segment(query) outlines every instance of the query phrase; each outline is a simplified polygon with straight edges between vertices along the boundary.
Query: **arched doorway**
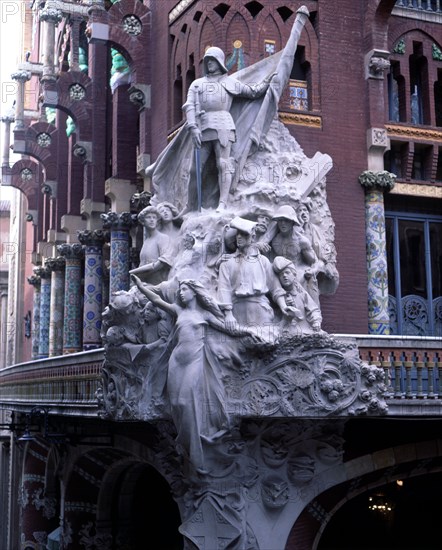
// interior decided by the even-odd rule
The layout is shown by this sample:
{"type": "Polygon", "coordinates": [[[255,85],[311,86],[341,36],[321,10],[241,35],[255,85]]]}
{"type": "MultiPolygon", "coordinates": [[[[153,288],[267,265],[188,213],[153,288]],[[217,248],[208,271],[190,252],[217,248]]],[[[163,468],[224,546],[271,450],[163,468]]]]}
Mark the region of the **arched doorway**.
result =
{"type": "Polygon", "coordinates": [[[442,513],[442,473],[438,472],[400,480],[380,486],[364,493],[346,502],[333,516],[320,538],[317,550],[434,550],[440,548],[440,529],[439,524],[442,513]]]}
{"type": "Polygon", "coordinates": [[[114,486],[112,517],[114,548],[121,548],[123,544],[126,550],[140,550],[146,548],[161,548],[165,550],[181,550],[183,546],[182,537],[178,531],[181,521],[178,507],[172,497],[169,485],[161,475],[152,467],[144,463],[136,463],[123,470],[120,474],[114,486]]]}

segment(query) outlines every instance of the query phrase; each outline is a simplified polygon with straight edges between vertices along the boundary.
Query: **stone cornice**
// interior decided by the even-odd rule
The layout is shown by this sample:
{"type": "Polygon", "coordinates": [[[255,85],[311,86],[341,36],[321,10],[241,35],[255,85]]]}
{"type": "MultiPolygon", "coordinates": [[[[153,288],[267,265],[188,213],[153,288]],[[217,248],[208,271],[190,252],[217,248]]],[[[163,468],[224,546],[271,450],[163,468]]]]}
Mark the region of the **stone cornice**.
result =
{"type": "Polygon", "coordinates": [[[388,124],[384,127],[386,127],[389,137],[396,136],[405,138],[409,139],[422,140],[434,142],[442,142],[442,130],[427,129],[419,127],[411,126],[404,126],[392,124],[388,124]]]}
{"type": "Polygon", "coordinates": [[[412,184],[401,182],[396,182],[395,187],[391,192],[393,194],[413,196],[428,197],[442,199],[442,186],[429,185],[417,184],[412,184]]]}
{"type": "Polygon", "coordinates": [[[322,127],[322,116],[311,115],[299,113],[295,113],[279,112],[279,118],[284,124],[288,124],[299,125],[321,129],[322,127]]]}

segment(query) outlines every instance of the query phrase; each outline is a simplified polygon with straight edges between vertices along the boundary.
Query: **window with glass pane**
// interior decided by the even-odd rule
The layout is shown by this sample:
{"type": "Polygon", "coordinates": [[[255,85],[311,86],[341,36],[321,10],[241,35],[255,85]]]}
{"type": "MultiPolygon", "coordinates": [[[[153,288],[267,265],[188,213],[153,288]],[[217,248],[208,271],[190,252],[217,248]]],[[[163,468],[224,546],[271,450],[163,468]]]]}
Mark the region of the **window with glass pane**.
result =
{"type": "Polygon", "coordinates": [[[442,259],[442,218],[425,218],[424,216],[393,213],[387,213],[386,218],[386,237],[388,264],[389,292],[390,330],[392,334],[398,334],[416,336],[442,336],[442,275],[441,271],[442,259]]]}

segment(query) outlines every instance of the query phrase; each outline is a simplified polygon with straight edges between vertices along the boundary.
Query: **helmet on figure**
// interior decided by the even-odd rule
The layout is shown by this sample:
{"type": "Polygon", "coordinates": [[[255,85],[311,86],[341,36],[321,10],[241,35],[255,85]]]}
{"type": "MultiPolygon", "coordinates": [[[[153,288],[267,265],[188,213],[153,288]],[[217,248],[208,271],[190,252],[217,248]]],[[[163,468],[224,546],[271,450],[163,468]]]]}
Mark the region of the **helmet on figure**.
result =
{"type": "Polygon", "coordinates": [[[225,66],[225,54],[220,48],[216,47],[209,47],[206,51],[203,58],[205,73],[207,73],[207,62],[208,58],[215,59],[218,63],[223,74],[229,72],[225,66]]]}

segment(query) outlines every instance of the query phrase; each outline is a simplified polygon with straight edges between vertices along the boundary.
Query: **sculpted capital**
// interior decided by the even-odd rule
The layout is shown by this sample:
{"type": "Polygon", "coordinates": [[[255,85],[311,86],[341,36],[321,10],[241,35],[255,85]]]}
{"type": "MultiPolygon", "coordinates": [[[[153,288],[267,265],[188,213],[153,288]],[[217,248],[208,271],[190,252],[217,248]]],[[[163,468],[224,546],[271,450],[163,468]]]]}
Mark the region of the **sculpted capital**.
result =
{"type": "Polygon", "coordinates": [[[100,216],[103,222],[103,227],[106,229],[117,229],[128,230],[137,223],[137,215],[133,214],[129,212],[118,213],[114,212],[110,212],[106,213],[102,213],[100,216]]]}
{"type": "Polygon", "coordinates": [[[63,244],[57,246],[57,250],[61,256],[65,257],[66,260],[71,259],[81,259],[84,254],[83,247],[80,243],[76,243],[72,244],[63,243],[63,244]]]}

